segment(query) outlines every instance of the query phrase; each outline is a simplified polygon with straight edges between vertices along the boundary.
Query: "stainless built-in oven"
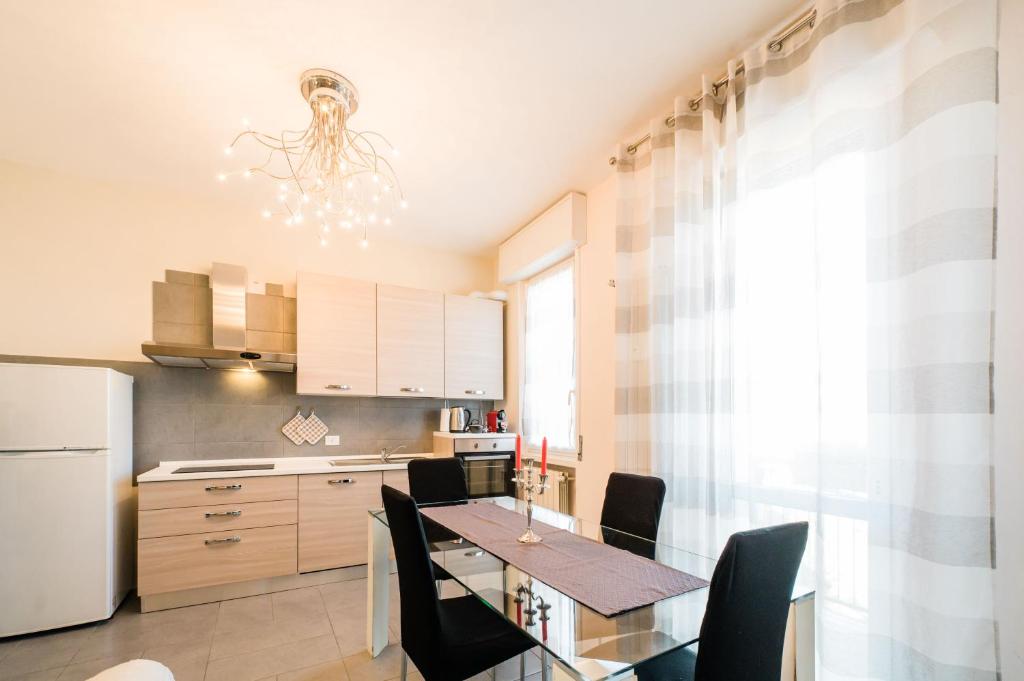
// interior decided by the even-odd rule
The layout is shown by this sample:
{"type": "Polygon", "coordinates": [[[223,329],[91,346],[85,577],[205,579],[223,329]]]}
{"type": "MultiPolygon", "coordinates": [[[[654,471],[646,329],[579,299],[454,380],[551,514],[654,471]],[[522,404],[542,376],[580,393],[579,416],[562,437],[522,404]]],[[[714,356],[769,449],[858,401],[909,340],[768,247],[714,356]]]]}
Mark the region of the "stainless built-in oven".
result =
{"type": "Polygon", "coordinates": [[[459,438],[454,440],[454,455],[462,459],[466,473],[470,498],[477,498],[516,495],[512,481],[514,466],[514,438],[482,438],[459,438]]]}

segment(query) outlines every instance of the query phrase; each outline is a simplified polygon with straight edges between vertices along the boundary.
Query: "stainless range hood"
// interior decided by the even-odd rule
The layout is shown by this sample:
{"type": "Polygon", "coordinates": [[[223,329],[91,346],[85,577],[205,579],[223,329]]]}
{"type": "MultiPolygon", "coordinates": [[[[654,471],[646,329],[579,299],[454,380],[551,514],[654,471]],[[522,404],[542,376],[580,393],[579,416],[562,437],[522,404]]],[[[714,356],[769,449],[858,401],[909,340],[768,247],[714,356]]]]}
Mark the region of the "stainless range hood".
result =
{"type": "Polygon", "coordinates": [[[163,366],[251,371],[295,372],[296,354],[260,351],[246,348],[246,304],[247,276],[246,267],[214,262],[209,284],[212,291],[212,347],[149,342],[141,344],[142,355],[163,366]]]}
{"type": "Polygon", "coordinates": [[[252,371],[273,371],[290,373],[295,371],[296,355],[288,353],[271,353],[259,351],[243,351],[168,344],[162,345],[150,342],[141,345],[142,353],[156,363],[164,366],[239,370],[252,371]]]}

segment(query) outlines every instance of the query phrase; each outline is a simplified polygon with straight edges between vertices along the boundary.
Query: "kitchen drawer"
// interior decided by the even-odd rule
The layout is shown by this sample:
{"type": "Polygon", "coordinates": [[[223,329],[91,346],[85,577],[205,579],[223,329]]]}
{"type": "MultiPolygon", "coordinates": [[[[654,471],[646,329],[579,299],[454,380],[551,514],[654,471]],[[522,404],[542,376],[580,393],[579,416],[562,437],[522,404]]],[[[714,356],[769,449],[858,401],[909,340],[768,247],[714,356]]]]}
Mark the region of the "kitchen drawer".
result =
{"type": "Polygon", "coordinates": [[[138,518],[138,535],[140,539],[202,533],[240,529],[297,524],[297,500],[286,500],[147,510],[140,511],[138,518]]]}
{"type": "Polygon", "coordinates": [[[295,525],[282,526],[180,536],[143,539],[138,541],[138,592],[141,596],[296,573],[297,532],[295,525]]]}
{"type": "Polygon", "coordinates": [[[198,479],[175,481],[141,483],[139,487],[139,510],[175,508],[221,504],[297,499],[297,484],[296,475],[286,476],[262,476],[227,478],[198,479]]]}
{"type": "Polygon", "coordinates": [[[382,475],[380,471],[365,472],[340,472],[336,474],[303,475],[300,479],[298,564],[300,572],[306,572],[367,563],[368,525],[368,510],[380,508],[382,504],[380,494],[382,475]]]}

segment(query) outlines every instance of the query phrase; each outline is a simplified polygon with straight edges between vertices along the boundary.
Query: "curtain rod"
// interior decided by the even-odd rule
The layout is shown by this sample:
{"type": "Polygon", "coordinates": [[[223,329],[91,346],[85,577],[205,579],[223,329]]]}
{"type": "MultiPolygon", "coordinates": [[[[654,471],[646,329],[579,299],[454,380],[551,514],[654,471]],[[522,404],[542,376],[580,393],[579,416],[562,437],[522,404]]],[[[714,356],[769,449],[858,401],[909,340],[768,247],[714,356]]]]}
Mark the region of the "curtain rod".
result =
{"type": "MultiPolygon", "coordinates": [[[[768,51],[775,53],[781,51],[784,42],[804,27],[813,28],[816,20],[817,10],[811,9],[792,22],[777,35],[767,43],[768,51]]],[[[642,144],[650,140],[651,136],[649,132],[625,148],[630,155],[634,154],[642,144]]],[[[717,96],[719,89],[729,83],[729,77],[727,73],[712,84],[712,93],[717,96]]],[[[691,111],[697,111],[704,97],[702,92],[688,102],[691,111]]],[[[675,114],[671,113],[664,120],[667,127],[675,127],[675,114]]],[[[735,71],[736,75],[743,74],[746,68],[742,60],[737,66],[735,71]]],[[[615,165],[617,161],[616,156],[611,156],[608,161],[609,165],[615,165]]]]}

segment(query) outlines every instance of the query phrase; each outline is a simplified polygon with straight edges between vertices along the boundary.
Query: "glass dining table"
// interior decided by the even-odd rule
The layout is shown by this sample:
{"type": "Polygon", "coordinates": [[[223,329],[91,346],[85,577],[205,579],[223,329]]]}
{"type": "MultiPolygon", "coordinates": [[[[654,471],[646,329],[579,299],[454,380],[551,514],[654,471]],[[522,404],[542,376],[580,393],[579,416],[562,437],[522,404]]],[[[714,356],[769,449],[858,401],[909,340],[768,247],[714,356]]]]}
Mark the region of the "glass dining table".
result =
{"type": "MultiPolygon", "coordinates": [[[[577,600],[461,538],[429,544],[434,563],[443,566],[457,584],[458,594],[472,593],[536,642],[556,678],[600,681],[630,677],[636,666],[655,657],[697,643],[709,591],[704,587],[611,617],[604,617],[577,600]]],[[[616,531],[595,523],[534,505],[534,520],[604,543],[627,549],[692,575],[710,580],[716,561],[712,558],[616,531]]],[[[389,579],[393,564],[387,518],[383,510],[369,511],[367,648],[371,656],[378,656],[388,643],[389,579]]],[[[784,671],[807,663],[808,654],[813,667],[813,589],[798,582],[794,590],[784,656],[784,671]]],[[[508,497],[473,500],[469,503],[492,503],[522,514],[525,528],[526,502],[508,497]]],[[[546,681],[548,665],[541,665],[546,681]]]]}

